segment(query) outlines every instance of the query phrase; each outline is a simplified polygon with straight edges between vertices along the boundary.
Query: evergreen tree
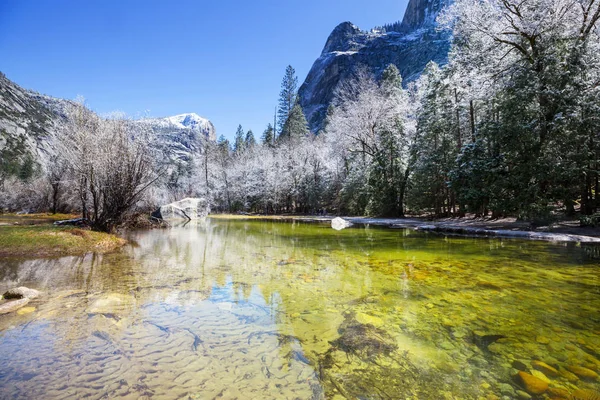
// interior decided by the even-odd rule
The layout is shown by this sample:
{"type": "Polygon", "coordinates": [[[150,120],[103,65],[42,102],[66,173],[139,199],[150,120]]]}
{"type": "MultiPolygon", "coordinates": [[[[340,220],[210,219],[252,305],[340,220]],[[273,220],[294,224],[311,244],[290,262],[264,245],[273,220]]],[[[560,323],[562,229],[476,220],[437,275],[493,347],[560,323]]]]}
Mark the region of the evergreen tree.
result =
{"type": "MultiPolygon", "coordinates": [[[[367,213],[375,215],[396,217],[404,214],[403,207],[406,184],[408,174],[408,170],[403,152],[405,140],[403,122],[400,115],[392,115],[388,125],[380,130],[372,159],[368,169],[368,183],[369,201],[367,205],[367,213]]],[[[384,96],[389,98],[391,106],[401,104],[404,95],[402,88],[402,79],[399,71],[395,65],[391,64],[384,70],[380,86],[380,90],[384,96]]]]}
{"type": "Polygon", "coordinates": [[[239,125],[236,132],[234,142],[234,151],[236,155],[238,155],[244,152],[245,148],[245,138],[246,136],[244,131],[241,125],[239,125]]]}
{"type": "Polygon", "coordinates": [[[453,101],[452,88],[448,85],[447,72],[443,70],[435,63],[430,61],[418,82],[418,95],[420,102],[420,106],[417,116],[417,133],[414,144],[415,152],[415,163],[413,167],[413,182],[410,193],[410,206],[415,210],[432,210],[436,216],[448,215],[455,206],[454,202],[455,196],[448,184],[451,172],[456,165],[455,161],[457,156],[455,105],[453,101]]]}
{"type": "Polygon", "coordinates": [[[262,143],[269,146],[273,146],[274,144],[274,138],[275,134],[274,131],[273,126],[269,123],[267,127],[263,133],[261,139],[262,143]]]}
{"type": "Polygon", "coordinates": [[[224,135],[220,135],[217,141],[217,148],[218,146],[220,152],[224,153],[228,153],[231,151],[231,147],[230,143],[228,139],[226,139],[224,135]]]}
{"type": "Polygon", "coordinates": [[[246,133],[245,140],[245,147],[246,149],[250,149],[256,145],[256,141],[253,133],[252,130],[250,130],[246,133]]]}
{"type": "Polygon", "coordinates": [[[304,138],[308,136],[310,132],[308,128],[308,123],[305,116],[301,106],[297,101],[290,113],[281,133],[279,138],[286,139],[299,139],[304,138]]]}
{"type": "Polygon", "coordinates": [[[284,77],[282,81],[279,101],[277,113],[278,121],[278,132],[280,136],[283,133],[285,125],[297,101],[297,92],[298,80],[295,74],[294,68],[290,65],[287,66],[284,77]]]}

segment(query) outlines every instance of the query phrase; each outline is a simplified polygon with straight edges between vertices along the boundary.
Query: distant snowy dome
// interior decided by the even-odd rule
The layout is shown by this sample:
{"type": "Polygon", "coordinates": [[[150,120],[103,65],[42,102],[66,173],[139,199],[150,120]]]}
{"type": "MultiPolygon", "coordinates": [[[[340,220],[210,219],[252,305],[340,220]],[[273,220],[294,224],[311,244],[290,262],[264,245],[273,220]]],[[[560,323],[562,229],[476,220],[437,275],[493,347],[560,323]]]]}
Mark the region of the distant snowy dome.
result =
{"type": "Polygon", "coordinates": [[[169,131],[173,133],[188,131],[201,133],[210,140],[216,140],[216,132],[213,124],[207,119],[202,117],[195,113],[186,113],[173,116],[161,118],[147,118],[138,120],[139,123],[151,125],[154,130],[169,131]]]}
{"type": "Polygon", "coordinates": [[[172,124],[177,126],[181,128],[185,128],[197,130],[203,130],[209,128],[211,124],[209,120],[202,117],[195,113],[185,113],[187,114],[182,114],[165,118],[168,121],[172,124]]]}

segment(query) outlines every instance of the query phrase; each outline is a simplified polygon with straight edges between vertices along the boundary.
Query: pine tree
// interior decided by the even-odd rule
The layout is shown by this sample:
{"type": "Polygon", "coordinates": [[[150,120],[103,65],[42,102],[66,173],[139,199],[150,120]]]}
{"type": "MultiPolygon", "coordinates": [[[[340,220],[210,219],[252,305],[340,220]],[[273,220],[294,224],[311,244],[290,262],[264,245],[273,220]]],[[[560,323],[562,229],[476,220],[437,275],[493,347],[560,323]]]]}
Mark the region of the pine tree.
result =
{"type": "Polygon", "coordinates": [[[263,144],[270,146],[273,146],[274,142],[274,131],[273,126],[269,123],[267,127],[263,133],[261,139],[263,144]]]}
{"type": "Polygon", "coordinates": [[[245,147],[246,149],[250,149],[256,145],[256,141],[253,133],[252,130],[250,130],[246,133],[245,140],[245,147]]]}
{"type": "Polygon", "coordinates": [[[277,111],[278,123],[278,132],[280,136],[284,129],[284,127],[297,101],[297,92],[298,80],[295,74],[294,68],[290,65],[287,66],[284,77],[282,81],[279,102],[279,106],[277,111]]]}
{"type": "Polygon", "coordinates": [[[235,136],[234,145],[234,153],[238,155],[244,152],[245,148],[245,133],[241,125],[239,125],[236,132],[235,136]]]}
{"type": "Polygon", "coordinates": [[[230,143],[228,139],[226,139],[224,135],[220,135],[217,141],[217,145],[220,151],[225,153],[229,153],[231,149],[230,143]]]}
{"type": "Polygon", "coordinates": [[[301,106],[297,101],[290,113],[281,133],[279,138],[286,139],[298,139],[303,138],[308,136],[310,132],[308,128],[308,123],[305,116],[301,106]]]}

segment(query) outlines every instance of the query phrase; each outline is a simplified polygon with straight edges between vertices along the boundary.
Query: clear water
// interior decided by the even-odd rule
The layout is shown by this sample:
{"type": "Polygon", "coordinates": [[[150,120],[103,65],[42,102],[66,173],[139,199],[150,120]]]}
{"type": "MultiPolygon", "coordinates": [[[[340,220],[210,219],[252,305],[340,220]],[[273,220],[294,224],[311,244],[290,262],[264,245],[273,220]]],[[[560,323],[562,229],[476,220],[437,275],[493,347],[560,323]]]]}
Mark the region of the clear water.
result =
{"type": "Polygon", "coordinates": [[[406,230],[355,228],[337,232],[325,225],[294,223],[209,219],[198,224],[164,230],[130,232],[131,244],[112,254],[54,259],[0,261],[0,290],[23,285],[44,291],[44,295],[16,313],[0,316],[0,398],[61,398],[324,399],[474,399],[527,398],[513,376],[519,369],[535,373],[531,361],[541,360],[559,370],[559,375],[546,375],[552,388],[600,390],[598,379],[578,377],[566,371],[576,365],[600,373],[600,249],[596,247],[514,240],[446,237],[406,230]]]}

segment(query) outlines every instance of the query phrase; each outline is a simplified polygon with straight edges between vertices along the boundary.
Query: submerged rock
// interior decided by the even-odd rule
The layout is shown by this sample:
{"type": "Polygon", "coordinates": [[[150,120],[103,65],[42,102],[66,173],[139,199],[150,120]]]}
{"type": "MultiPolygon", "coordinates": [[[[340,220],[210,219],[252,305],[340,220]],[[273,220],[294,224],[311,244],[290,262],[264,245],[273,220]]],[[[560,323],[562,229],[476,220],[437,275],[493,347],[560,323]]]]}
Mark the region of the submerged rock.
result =
{"type": "Polygon", "coordinates": [[[174,219],[177,220],[192,220],[206,217],[210,212],[210,207],[207,200],[203,198],[188,198],[168,204],[162,206],[151,215],[155,218],[166,220],[174,219]]]}
{"type": "Polygon", "coordinates": [[[569,391],[563,388],[549,388],[547,393],[557,399],[570,399],[571,395],[569,391]]]}
{"type": "Polygon", "coordinates": [[[26,287],[20,287],[14,288],[9,290],[2,295],[6,299],[24,299],[22,298],[33,299],[39,297],[40,292],[34,289],[30,289],[26,287]]]}
{"type": "Polygon", "coordinates": [[[334,347],[349,354],[353,354],[365,359],[370,359],[382,355],[388,355],[397,349],[397,345],[393,339],[386,331],[369,323],[365,324],[359,322],[353,313],[346,315],[344,322],[339,326],[338,333],[341,335],[335,340],[330,342],[334,347]]]}
{"type": "Polygon", "coordinates": [[[339,217],[337,217],[331,221],[331,227],[336,230],[342,230],[346,228],[351,227],[353,224],[349,221],[343,219],[339,217]]]}
{"type": "Polygon", "coordinates": [[[517,379],[522,385],[527,392],[531,394],[543,394],[548,388],[548,383],[543,380],[523,371],[519,371],[517,375],[517,379]]]}
{"type": "Polygon", "coordinates": [[[599,375],[594,371],[590,369],[584,367],[576,366],[567,366],[568,370],[576,375],[580,378],[585,379],[591,379],[593,380],[598,379],[599,375]]]}
{"type": "Polygon", "coordinates": [[[13,312],[23,307],[27,304],[29,303],[30,299],[28,298],[23,298],[23,299],[11,301],[5,302],[7,303],[0,304],[0,314],[5,314],[13,312]]]}
{"type": "Polygon", "coordinates": [[[488,347],[493,343],[501,339],[507,338],[503,335],[487,335],[479,331],[473,331],[469,339],[474,344],[478,347],[483,351],[489,351],[488,347]]]}
{"type": "Polygon", "coordinates": [[[600,392],[590,389],[576,389],[571,395],[570,399],[573,400],[600,400],[600,392]]]}
{"type": "Polygon", "coordinates": [[[24,315],[29,314],[35,311],[37,309],[34,307],[24,307],[17,310],[17,314],[20,315],[24,315]]]}
{"type": "Polygon", "coordinates": [[[531,362],[532,367],[537,370],[542,372],[546,375],[548,376],[555,377],[559,375],[559,374],[558,370],[551,366],[541,361],[535,360],[531,362]]]}

